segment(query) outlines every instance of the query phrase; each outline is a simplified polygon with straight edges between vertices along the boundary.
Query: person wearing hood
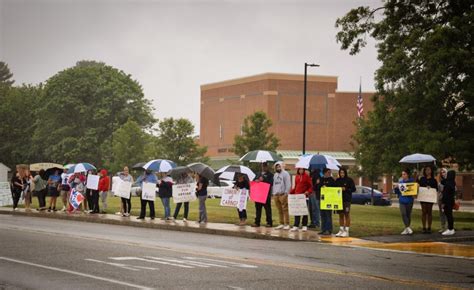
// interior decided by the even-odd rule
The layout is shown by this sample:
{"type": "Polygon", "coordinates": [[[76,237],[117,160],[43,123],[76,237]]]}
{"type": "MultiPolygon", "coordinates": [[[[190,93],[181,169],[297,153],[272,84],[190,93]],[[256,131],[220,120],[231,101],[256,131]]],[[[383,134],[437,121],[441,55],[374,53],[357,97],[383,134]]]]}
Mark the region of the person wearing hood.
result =
{"type": "MultiPolygon", "coordinates": [[[[332,233],[333,226],[332,219],[332,210],[322,210],[320,211],[321,217],[321,231],[318,233],[321,235],[331,235],[332,233]]],[[[335,187],[335,181],[332,176],[331,169],[327,168],[323,168],[323,176],[320,181],[319,188],[319,193],[320,193],[321,188],[326,187],[335,187]]],[[[319,200],[321,200],[321,194],[319,194],[319,196],[319,200]]]]}
{"type": "MultiPolygon", "coordinates": [[[[295,184],[294,188],[290,192],[290,194],[305,194],[307,206],[309,203],[308,197],[312,192],[313,187],[312,184],[312,180],[306,172],[304,168],[297,168],[297,172],[295,178],[295,184]]],[[[289,231],[297,231],[299,228],[301,216],[295,216],[294,227],[289,231]]],[[[308,219],[308,214],[303,216],[302,221],[302,231],[307,231],[308,219]]]]}
{"type": "Polygon", "coordinates": [[[171,177],[167,175],[165,175],[160,181],[158,185],[159,189],[158,194],[162,202],[164,209],[164,219],[168,221],[168,220],[172,220],[171,216],[170,199],[172,196],[172,189],[173,181],[171,177]]]}
{"type": "MultiPolygon", "coordinates": [[[[432,216],[432,211],[433,203],[427,202],[420,202],[422,210],[422,218],[423,234],[431,234],[432,216]]],[[[425,187],[429,189],[431,188],[436,189],[438,188],[438,184],[436,179],[434,178],[434,174],[433,170],[430,166],[426,166],[423,170],[423,175],[418,181],[420,187],[425,187]]]]}
{"type": "Polygon", "coordinates": [[[335,182],[337,187],[341,187],[343,195],[343,209],[338,211],[339,217],[340,227],[340,231],[336,235],[336,237],[349,237],[349,229],[351,221],[350,216],[350,212],[352,196],[352,193],[356,191],[355,184],[353,180],[347,174],[346,168],[339,168],[339,176],[335,182]]]}
{"type": "MultiPolygon", "coordinates": [[[[400,235],[409,235],[413,234],[413,230],[410,228],[411,222],[411,216],[413,205],[414,200],[413,196],[403,196],[400,191],[398,186],[397,188],[396,186],[395,191],[399,198],[399,205],[400,211],[405,228],[400,235]]],[[[399,183],[410,183],[414,182],[414,178],[410,178],[410,169],[406,169],[402,171],[402,175],[399,183]]]]}
{"type": "Polygon", "coordinates": [[[274,229],[281,229],[288,230],[290,229],[289,222],[288,199],[288,194],[290,193],[292,184],[291,183],[291,177],[289,173],[283,169],[283,163],[279,161],[275,163],[274,167],[275,171],[273,179],[272,195],[279,214],[279,220],[280,224],[274,229]]]}
{"type": "MultiPolygon", "coordinates": [[[[155,214],[154,201],[150,200],[146,200],[142,199],[142,195],[140,195],[141,205],[141,209],[139,217],[136,218],[139,219],[145,219],[146,213],[146,208],[147,204],[149,205],[150,213],[150,217],[153,221],[155,218],[155,214]]],[[[142,189],[142,193],[143,191],[143,184],[144,182],[156,184],[158,183],[158,180],[155,174],[150,170],[145,170],[144,174],[138,177],[137,181],[142,189]]]]}
{"type": "Polygon", "coordinates": [[[99,174],[100,177],[99,182],[98,189],[102,204],[102,213],[106,214],[107,206],[107,198],[110,186],[110,179],[108,175],[107,176],[108,173],[106,169],[102,169],[99,174]]]}
{"type": "Polygon", "coordinates": [[[451,170],[448,171],[446,179],[443,190],[443,195],[442,200],[443,210],[446,216],[448,224],[448,229],[441,234],[444,236],[455,235],[454,224],[453,209],[455,202],[456,183],[455,180],[455,171],[451,170]]]}
{"type": "Polygon", "coordinates": [[[439,233],[443,233],[447,228],[446,226],[447,222],[446,216],[443,210],[442,199],[443,195],[442,193],[446,182],[447,174],[448,170],[445,168],[440,169],[440,174],[438,186],[438,197],[437,201],[439,210],[440,221],[440,225],[441,229],[440,228],[439,233]]]}

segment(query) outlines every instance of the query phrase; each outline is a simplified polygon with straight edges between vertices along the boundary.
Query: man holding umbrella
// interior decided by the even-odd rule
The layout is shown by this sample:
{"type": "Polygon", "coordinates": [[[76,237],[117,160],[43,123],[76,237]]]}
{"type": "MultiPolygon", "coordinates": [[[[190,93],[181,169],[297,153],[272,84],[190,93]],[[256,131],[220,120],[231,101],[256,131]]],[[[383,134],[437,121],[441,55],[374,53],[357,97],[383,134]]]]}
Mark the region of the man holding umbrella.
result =
{"type": "Polygon", "coordinates": [[[266,221],[267,222],[266,227],[272,227],[273,225],[272,221],[271,202],[271,193],[273,182],[273,174],[269,170],[267,161],[261,164],[263,170],[256,176],[255,181],[268,183],[270,185],[269,190],[265,204],[256,202],[255,204],[256,210],[256,214],[255,223],[251,227],[260,227],[261,216],[262,212],[262,207],[265,207],[266,221]]]}

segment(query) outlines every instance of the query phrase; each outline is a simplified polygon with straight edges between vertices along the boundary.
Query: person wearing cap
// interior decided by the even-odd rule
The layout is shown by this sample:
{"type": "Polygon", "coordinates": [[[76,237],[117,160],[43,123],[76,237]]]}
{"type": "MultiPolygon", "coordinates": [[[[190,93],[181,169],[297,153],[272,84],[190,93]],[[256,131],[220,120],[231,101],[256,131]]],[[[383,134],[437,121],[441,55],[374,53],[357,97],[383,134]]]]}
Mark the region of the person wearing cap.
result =
{"type": "Polygon", "coordinates": [[[283,163],[279,161],[275,163],[274,167],[275,171],[273,178],[272,196],[275,204],[277,208],[279,215],[279,225],[274,229],[280,229],[289,230],[290,228],[289,222],[288,201],[288,195],[291,189],[291,178],[289,173],[283,169],[283,163]]]}
{"type": "Polygon", "coordinates": [[[264,182],[270,184],[270,186],[266,201],[265,203],[261,203],[255,202],[256,211],[256,215],[255,222],[251,227],[260,227],[261,216],[262,212],[262,208],[265,208],[266,220],[266,227],[272,227],[273,225],[272,221],[271,200],[271,194],[273,182],[273,174],[269,170],[267,162],[261,163],[262,171],[255,177],[255,181],[260,182],[264,182]]]}

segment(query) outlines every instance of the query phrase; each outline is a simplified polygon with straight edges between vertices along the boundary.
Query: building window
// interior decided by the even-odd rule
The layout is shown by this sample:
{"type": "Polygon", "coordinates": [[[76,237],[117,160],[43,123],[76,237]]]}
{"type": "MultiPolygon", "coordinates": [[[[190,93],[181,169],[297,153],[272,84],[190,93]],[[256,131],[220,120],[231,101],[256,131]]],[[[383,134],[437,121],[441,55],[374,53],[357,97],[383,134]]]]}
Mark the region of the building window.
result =
{"type": "Polygon", "coordinates": [[[222,125],[219,125],[219,137],[222,141],[223,137],[223,130],[222,125]]]}

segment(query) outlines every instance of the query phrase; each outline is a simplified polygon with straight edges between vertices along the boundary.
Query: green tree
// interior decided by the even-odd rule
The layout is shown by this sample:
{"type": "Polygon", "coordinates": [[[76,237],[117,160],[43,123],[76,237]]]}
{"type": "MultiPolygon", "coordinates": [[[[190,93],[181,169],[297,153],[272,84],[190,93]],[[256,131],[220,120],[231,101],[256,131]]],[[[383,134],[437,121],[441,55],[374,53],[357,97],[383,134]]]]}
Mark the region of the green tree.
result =
{"type": "Polygon", "coordinates": [[[34,135],[34,143],[37,147],[37,151],[42,153],[43,158],[58,162],[90,162],[99,166],[102,166],[103,155],[108,155],[103,145],[108,142],[112,143],[112,133],[126,123],[129,119],[134,121],[142,128],[149,127],[155,122],[152,116],[150,102],[144,98],[141,86],[126,73],[103,63],[92,61],[81,61],[74,66],[58,73],[47,80],[39,113],[42,118],[38,119],[37,129],[34,135]]]}
{"type": "Polygon", "coordinates": [[[268,117],[263,111],[258,111],[253,114],[246,117],[242,127],[242,135],[236,135],[234,138],[234,142],[233,146],[235,154],[241,156],[250,151],[255,150],[264,150],[275,151],[279,145],[279,139],[272,133],[268,131],[272,125],[272,121],[268,117]]]}
{"type": "Polygon", "coordinates": [[[1,61],[0,62],[0,84],[4,84],[8,86],[9,86],[13,85],[14,81],[13,78],[12,80],[13,75],[5,62],[1,61]]]}
{"type": "Polygon", "coordinates": [[[474,120],[473,116],[474,86],[473,78],[474,66],[473,48],[474,18],[474,5],[472,1],[403,1],[387,0],[380,8],[360,7],[353,9],[335,22],[339,30],[336,37],[342,49],[349,49],[351,54],[356,54],[367,44],[365,36],[369,35],[377,41],[378,58],[382,63],[375,76],[377,92],[374,97],[375,108],[360,125],[356,137],[356,155],[364,169],[371,166],[361,154],[377,156],[384,172],[390,173],[398,169],[398,161],[403,155],[416,152],[432,153],[438,160],[450,160],[465,168],[472,168],[474,153],[472,142],[474,135],[474,120]]]}
{"type": "Polygon", "coordinates": [[[158,132],[159,134],[156,140],[156,156],[160,158],[174,161],[179,165],[186,165],[193,162],[200,162],[207,163],[209,159],[204,156],[207,151],[207,147],[203,147],[198,145],[193,137],[194,131],[194,125],[189,120],[182,118],[178,119],[170,118],[166,118],[158,123],[158,132]]]}

